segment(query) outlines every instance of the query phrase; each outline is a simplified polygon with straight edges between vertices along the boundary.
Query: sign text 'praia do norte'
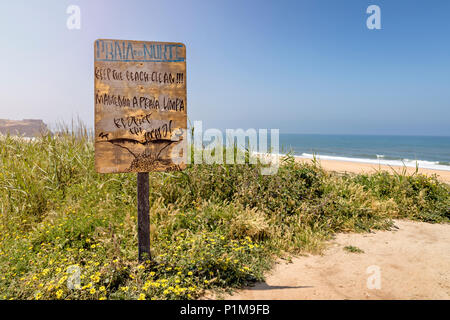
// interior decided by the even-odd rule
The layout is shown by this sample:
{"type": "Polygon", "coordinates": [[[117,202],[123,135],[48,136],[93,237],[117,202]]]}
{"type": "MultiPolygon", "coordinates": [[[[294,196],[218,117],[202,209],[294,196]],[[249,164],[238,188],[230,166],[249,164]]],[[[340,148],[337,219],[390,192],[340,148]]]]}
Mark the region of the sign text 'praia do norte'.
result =
{"type": "Polygon", "coordinates": [[[111,40],[97,40],[94,45],[95,64],[94,68],[95,84],[95,130],[96,168],[98,172],[106,173],[119,172],[139,172],[183,170],[186,162],[186,130],[187,126],[186,99],[186,50],[183,44],[175,43],[111,40]]]}
{"type": "Polygon", "coordinates": [[[132,62],[185,62],[185,46],[180,43],[167,43],[151,42],[133,41],[111,40],[97,40],[95,43],[95,61],[132,62]]]}

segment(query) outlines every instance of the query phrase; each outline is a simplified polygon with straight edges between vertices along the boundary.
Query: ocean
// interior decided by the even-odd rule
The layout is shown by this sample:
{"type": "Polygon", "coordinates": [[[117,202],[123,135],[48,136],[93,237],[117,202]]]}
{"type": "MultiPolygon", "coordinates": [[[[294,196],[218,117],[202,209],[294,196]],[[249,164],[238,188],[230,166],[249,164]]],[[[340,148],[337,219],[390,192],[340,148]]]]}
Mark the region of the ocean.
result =
{"type": "Polygon", "coordinates": [[[363,135],[330,135],[308,134],[286,134],[280,133],[280,153],[286,154],[291,151],[293,155],[309,158],[316,157],[323,160],[334,160],[387,165],[394,165],[414,167],[418,164],[419,168],[424,168],[450,171],[450,137],[420,136],[385,136],[363,135]]]}

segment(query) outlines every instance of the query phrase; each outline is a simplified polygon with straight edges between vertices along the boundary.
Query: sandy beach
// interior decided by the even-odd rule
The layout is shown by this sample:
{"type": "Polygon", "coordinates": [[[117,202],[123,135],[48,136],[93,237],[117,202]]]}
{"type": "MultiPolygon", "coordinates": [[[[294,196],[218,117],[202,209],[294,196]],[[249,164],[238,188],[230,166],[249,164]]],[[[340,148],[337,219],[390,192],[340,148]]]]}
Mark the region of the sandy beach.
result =
{"type": "MultiPolygon", "coordinates": [[[[395,171],[401,173],[405,168],[408,174],[413,174],[416,170],[416,168],[408,167],[396,166],[392,166],[373,164],[353,162],[348,161],[326,160],[318,160],[323,168],[328,171],[342,172],[355,173],[373,173],[378,170],[383,170],[391,172],[395,171]]],[[[427,175],[431,175],[436,174],[439,180],[443,182],[450,183],[450,171],[441,170],[425,169],[419,167],[419,173],[427,175]]],[[[300,157],[295,157],[296,161],[303,162],[310,162],[313,160],[309,159],[300,157]]]]}

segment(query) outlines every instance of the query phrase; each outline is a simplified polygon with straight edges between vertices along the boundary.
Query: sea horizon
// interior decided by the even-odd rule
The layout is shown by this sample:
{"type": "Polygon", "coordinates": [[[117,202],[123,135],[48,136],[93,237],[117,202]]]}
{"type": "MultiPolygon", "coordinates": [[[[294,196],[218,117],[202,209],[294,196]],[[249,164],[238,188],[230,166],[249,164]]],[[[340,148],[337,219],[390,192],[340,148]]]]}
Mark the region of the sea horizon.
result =
{"type": "Polygon", "coordinates": [[[304,158],[311,158],[316,157],[322,160],[332,160],[395,166],[419,167],[420,168],[450,171],[450,136],[430,136],[386,135],[368,135],[346,134],[308,134],[280,133],[280,153],[283,154],[291,153],[292,155],[304,158]]]}

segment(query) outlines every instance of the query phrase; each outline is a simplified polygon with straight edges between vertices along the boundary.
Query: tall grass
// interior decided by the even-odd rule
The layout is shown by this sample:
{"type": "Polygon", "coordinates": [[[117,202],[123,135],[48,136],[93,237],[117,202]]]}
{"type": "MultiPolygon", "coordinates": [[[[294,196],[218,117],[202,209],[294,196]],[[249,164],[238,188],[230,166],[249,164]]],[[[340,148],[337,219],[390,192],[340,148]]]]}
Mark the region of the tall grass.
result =
{"type": "Polygon", "coordinates": [[[201,296],[206,289],[231,288],[263,278],[263,274],[279,256],[304,252],[319,252],[327,239],[337,232],[364,232],[373,229],[389,229],[392,218],[407,218],[430,222],[450,222],[450,187],[434,178],[421,175],[392,174],[381,171],[371,175],[337,175],[323,171],[318,163],[298,164],[289,155],[275,176],[260,176],[260,165],[192,165],[184,172],[150,174],[151,238],[154,261],[139,265],[137,259],[136,174],[101,175],[94,171],[94,143],[85,128],[76,133],[66,128],[56,136],[46,135],[31,142],[10,137],[0,138],[0,299],[193,299],[201,296]],[[81,269],[81,288],[69,289],[66,285],[74,265],[81,269]]]}

